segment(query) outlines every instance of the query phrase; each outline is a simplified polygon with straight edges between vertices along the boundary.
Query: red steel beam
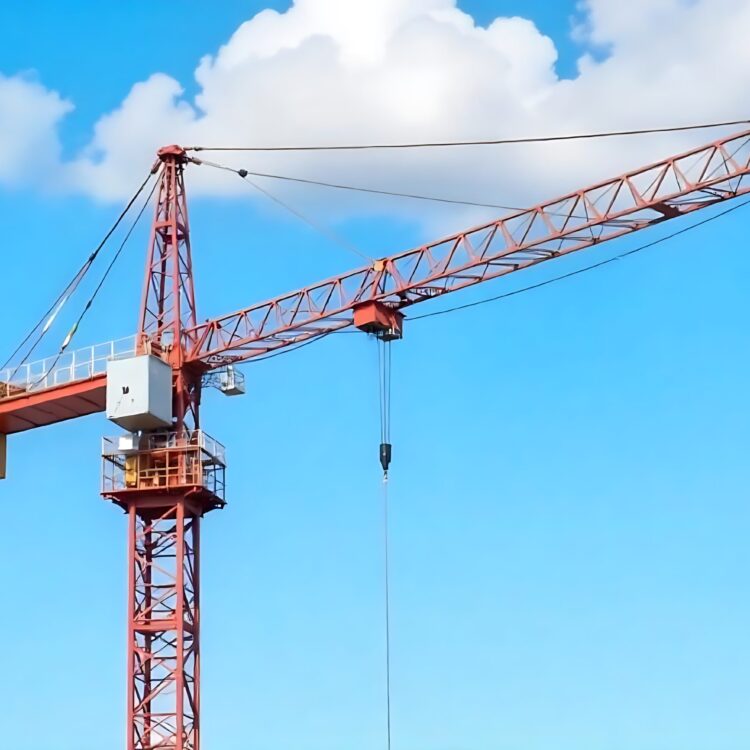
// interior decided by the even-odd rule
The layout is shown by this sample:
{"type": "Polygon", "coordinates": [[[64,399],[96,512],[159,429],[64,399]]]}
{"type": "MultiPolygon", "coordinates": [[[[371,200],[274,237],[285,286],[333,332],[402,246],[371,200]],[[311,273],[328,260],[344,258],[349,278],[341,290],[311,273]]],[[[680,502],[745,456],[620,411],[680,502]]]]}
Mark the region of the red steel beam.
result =
{"type": "Polygon", "coordinates": [[[242,361],[352,325],[355,309],[362,304],[376,302],[398,309],[566,255],[640,230],[747,193],[750,185],[744,178],[750,173],[750,129],[692,150],[489,223],[395,255],[313,285],[186,329],[183,338],[188,360],[209,367],[242,361]]]}
{"type": "Polygon", "coordinates": [[[106,405],[106,375],[102,373],[89,379],[36,391],[26,392],[0,400],[0,434],[11,434],[103,411],[106,405]]]}

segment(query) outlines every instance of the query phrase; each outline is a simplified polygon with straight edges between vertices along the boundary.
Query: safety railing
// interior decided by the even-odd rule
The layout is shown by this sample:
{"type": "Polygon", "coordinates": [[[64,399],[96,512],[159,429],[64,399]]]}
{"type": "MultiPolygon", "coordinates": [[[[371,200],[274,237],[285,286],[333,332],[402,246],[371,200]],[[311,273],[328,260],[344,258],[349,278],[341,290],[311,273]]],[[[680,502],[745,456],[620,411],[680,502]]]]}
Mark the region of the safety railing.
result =
{"type": "Polygon", "coordinates": [[[223,505],[225,497],[225,472],[226,462],[224,446],[201,430],[190,430],[181,432],[135,433],[103,438],[102,451],[103,464],[102,477],[102,495],[116,495],[130,491],[160,491],[173,489],[192,488],[205,491],[223,505]]]}
{"type": "Polygon", "coordinates": [[[107,361],[135,356],[136,350],[136,336],[124,338],[90,346],[81,349],[0,370],[0,399],[7,398],[25,393],[33,392],[88,379],[106,372],[107,361]]]}

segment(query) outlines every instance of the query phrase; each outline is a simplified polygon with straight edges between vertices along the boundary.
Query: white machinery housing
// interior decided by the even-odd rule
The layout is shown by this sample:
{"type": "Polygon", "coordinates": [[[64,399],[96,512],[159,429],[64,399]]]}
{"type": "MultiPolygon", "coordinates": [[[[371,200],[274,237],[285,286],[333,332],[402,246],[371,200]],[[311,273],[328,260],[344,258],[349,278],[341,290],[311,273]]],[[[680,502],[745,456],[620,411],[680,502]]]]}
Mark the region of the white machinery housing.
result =
{"type": "Polygon", "coordinates": [[[125,359],[111,360],[107,364],[106,418],[130,432],[170,427],[172,423],[172,368],[161,359],[150,355],[144,355],[125,359]]]}

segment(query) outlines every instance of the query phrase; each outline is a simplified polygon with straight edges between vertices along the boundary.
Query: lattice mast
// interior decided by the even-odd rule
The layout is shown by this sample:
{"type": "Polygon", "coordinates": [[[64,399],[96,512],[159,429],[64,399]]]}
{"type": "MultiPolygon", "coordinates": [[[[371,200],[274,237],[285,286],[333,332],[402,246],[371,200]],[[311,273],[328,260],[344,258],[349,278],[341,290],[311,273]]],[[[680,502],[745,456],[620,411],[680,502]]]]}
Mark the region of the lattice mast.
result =
{"type": "Polygon", "coordinates": [[[199,427],[200,372],[185,366],[186,332],[194,327],[197,321],[192,265],[189,223],[184,181],[184,169],[187,159],[184,149],[176,145],[160,148],[154,170],[162,169],[147,256],[137,339],[140,352],[161,356],[172,365],[175,376],[175,400],[173,406],[176,430],[189,426],[199,427]]]}
{"type": "Polygon", "coordinates": [[[105,493],[128,513],[128,709],[127,750],[200,750],[200,522],[204,513],[223,504],[223,465],[208,457],[199,424],[201,367],[186,362],[185,330],[197,325],[188,216],[184,184],[185,151],[176,145],[160,149],[154,171],[160,170],[156,209],[149,242],[137,341],[139,353],[157,356],[171,365],[173,382],[172,427],[166,431],[141,432],[128,438],[135,442],[127,455],[113,451],[108,461],[121,471],[105,493]],[[221,470],[221,485],[207,481],[208,475],[221,470]]]}

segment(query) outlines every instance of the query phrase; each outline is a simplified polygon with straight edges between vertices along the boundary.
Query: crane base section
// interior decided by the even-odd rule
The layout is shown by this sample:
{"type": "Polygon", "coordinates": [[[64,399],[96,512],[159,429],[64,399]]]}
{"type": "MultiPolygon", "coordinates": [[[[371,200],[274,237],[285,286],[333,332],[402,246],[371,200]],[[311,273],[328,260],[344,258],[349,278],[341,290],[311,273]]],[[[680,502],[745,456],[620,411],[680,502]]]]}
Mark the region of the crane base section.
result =
{"type": "Polygon", "coordinates": [[[124,509],[128,516],[128,723],[127,750],[200,750],[200,524],[204,513],[224,506],[225,447],[199,429],[166,432],[126,433],[103,439],[102,495],[124,509]]]}
{"type": "Polygon", "coordinates": [[[128,605],[128,723],[127,750],[200,750],[199,708],[200,640],[200,529],[202,506],[181,494],[174,493],[156,498],[133,493],[124,504],[129,518],[128,543],[129,590],[128,605]]]}

